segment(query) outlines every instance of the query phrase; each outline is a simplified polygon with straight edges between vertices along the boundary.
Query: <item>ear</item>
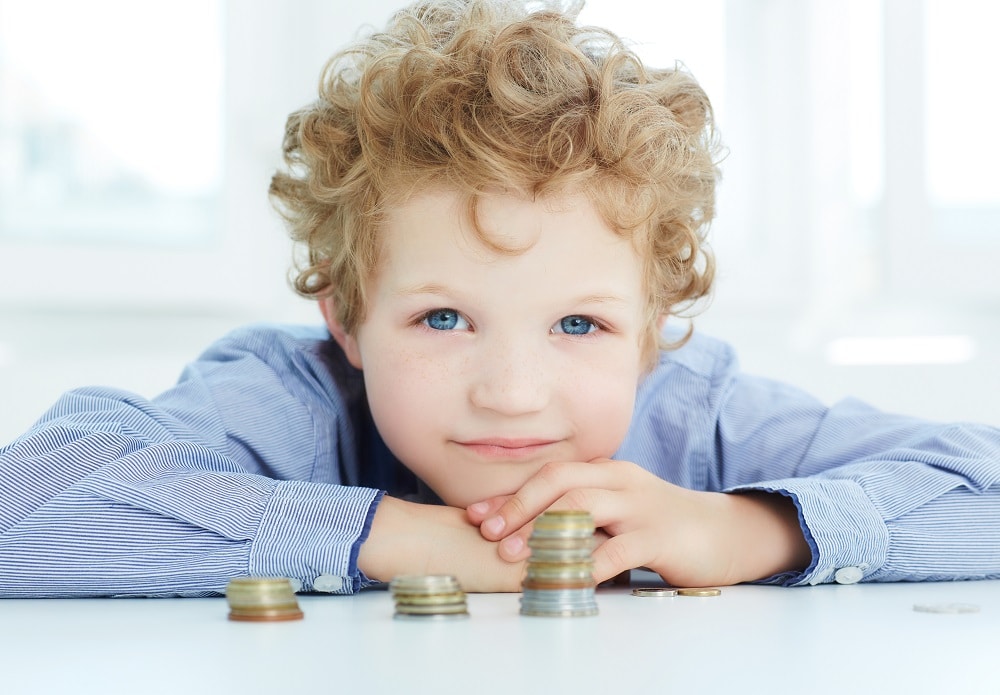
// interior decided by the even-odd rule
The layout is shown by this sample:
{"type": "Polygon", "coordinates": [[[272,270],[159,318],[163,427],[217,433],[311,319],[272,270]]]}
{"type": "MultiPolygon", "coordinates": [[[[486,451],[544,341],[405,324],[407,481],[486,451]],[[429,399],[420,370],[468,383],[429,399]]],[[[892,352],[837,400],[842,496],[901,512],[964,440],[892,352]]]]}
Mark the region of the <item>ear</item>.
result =
{"type": "Polygon", "coordinates": [[[319,299],[319,307],[325,322],[333,338],[342,349],[351,365],[358,369],[363,369],[359,347],[355,336],[347,333],[336,316],[336,306],[331,297],[319,299]]]}
{"type": "Polygon", "coordinates": [[[662,314],[658,317],[656,325],[658,333],[662,333],[664,327],[668,318],[668,314],[662,314]]]}

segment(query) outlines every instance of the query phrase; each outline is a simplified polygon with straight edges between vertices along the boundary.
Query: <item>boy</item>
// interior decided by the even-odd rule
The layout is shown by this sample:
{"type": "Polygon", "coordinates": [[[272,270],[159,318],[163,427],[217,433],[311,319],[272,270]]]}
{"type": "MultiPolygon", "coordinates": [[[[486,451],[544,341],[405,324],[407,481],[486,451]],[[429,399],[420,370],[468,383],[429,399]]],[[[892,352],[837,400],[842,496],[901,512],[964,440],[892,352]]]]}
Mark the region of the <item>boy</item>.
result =
{"type": "Polygon", "coordinates": [[[274,177],[271,191],[295,238],[310,251],[295,287],[318,301],[326,328],[252,327],[225,337],[187,368],[178,385],[151,401],[107,388],[71,391],[27,434],[0,452],[0,592],[7,596],[200,595],[220,592],[234,575],[288,575],[304,589],[348,593],[401,573],[454,573],[467,591],[518,591],[532,518],[549,507],[589,509],[601,529],[594,555],[597,582],[642,565],[680,586],[755,581],[783,584],[1000,577],[1000,431],[980,425],[945,426],[884,414],[851,400],[828,408],[792,388],[740,374],[726,345],[674,331],[671,315],[709,292],[713,266],[701,237],[713,214],[716,152],[709,101],[684,72],[647,69],[609,33],[575,27],[571,12],[538,11],[500,0],[433,0],[401,12],[386,29],[337,56],[325,69],[317,103],[291,116],[285,138],[287,169],[274,177]]]}

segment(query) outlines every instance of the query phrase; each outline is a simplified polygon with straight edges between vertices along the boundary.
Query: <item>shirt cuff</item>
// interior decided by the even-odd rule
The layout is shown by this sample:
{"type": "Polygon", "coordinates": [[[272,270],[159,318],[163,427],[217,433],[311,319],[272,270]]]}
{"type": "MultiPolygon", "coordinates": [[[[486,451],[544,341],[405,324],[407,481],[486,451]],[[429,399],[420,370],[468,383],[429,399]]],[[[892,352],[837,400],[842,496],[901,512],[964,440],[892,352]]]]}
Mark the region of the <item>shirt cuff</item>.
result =
{"type": "Polygon", "coordinates": [[[835,582],[846,584],[855,583],[877,572],[884,564],[888,555],[889,535],[885,522],[859,484],[854,481],[839,479],[800,478],[774,481],[732,488],[725,492],[733,492],[754,490],[785,495],[792,499],[798,511],[799,522],[812,554],[812,561],[805,571],[784,573],[764,579],[760,583],[796,586],[835,582]]]}
{"type": "Polygon", "coordinates": [[[294,481],[280,481],[263,513],[250,554],[248,571],[253,576],[287,576],[304,591],[312,590],[343,594],[355,593],[371,581],[357,568],[358,549],[368,535],[374,510],[383,493],[373,488],[341,486],[294,481]]]}

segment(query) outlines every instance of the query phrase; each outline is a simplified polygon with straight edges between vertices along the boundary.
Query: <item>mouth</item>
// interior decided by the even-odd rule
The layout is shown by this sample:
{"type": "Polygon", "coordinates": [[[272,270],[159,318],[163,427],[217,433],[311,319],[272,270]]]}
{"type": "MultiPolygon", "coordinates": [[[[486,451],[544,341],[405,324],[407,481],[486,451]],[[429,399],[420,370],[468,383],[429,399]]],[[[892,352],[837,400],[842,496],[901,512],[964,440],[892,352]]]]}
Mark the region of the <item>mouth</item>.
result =
{"type": "Polygon", "coordinates": [[[461,447],[483,458],[498,459],[524,459],[534,457],[557,442],[553,440],[518,438],[487,438],[481,439],[455,442],[461,447]]]}

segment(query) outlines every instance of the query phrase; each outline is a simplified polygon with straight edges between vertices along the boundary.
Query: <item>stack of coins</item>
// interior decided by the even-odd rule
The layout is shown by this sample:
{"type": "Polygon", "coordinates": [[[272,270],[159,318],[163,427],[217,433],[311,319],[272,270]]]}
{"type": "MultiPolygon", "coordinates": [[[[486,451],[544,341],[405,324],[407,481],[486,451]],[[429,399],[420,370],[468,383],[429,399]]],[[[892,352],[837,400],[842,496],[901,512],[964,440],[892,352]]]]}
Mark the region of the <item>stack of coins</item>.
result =
{"type": "Polygon", "coordinates": [[[391,579],[390,589],[395,601],[395,617],[402,619],[451,619],[468,617],[466,595],[455,577],[450,575],[401,575],[391,579]]]}
{"type": "Polygon", "coordinates": [[[531,550],[526,576],[522,584],[521,614],[533,616],[592,616],[598,613],[595,597],[595,586],[591,554],[593,547],[594,522],[591,513],[584,511],[548,511],[536,519],[528,545],[531,550]]]}
{"type": "Polygon", "coordinates": [[[229,620],[258,622],[295,620],[303,618],[303,613],[299,608],[290,580],[286,578],[262,577],[242,577],[231,579],[226,588],[226,596],[230,609],[229,620]]]}

